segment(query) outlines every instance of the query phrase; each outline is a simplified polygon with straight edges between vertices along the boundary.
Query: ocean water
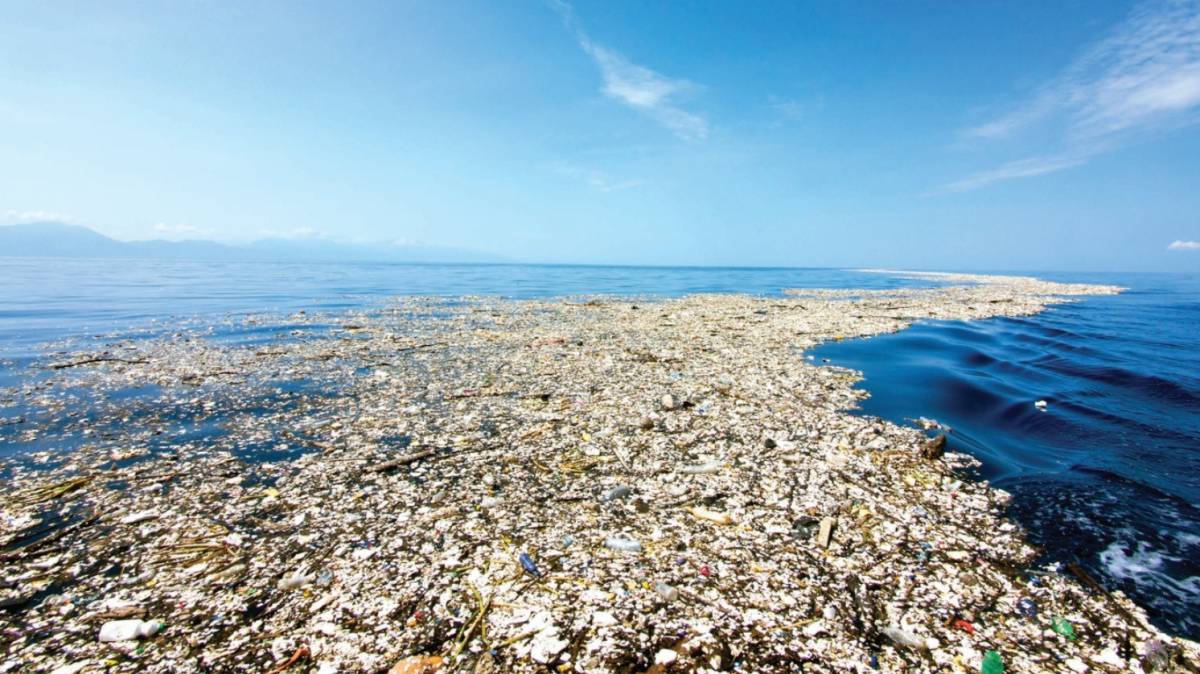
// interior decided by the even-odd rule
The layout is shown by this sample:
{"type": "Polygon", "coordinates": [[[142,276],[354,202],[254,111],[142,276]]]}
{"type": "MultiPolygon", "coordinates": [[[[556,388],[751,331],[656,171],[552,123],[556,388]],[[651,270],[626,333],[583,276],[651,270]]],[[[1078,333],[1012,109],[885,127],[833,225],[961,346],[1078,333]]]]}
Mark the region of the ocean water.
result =
{"type": "MultiPolygon", "coordinates": [[[[1149,609],[1156,622],[1171,631],[1200,639],[1200,275],[1037,274],[1053,280],[1106,283],[1130,287],[1129,293],[1055,306],[1039,316],[964,323],[923,323],[896,334],[821,346],[812,355],[865,372],[870,397],[860,411],[902,423],[923,415],[951,426],[950,445],[982,459],[982,476],[1015,494],[1012,513],[1044,549],[1047,561],[1079,562],[1110,588],[1123,590],[1149,609]],[[1046,412],[1035,409],[1035,400],[1047,400],[1046,412]]],[[[774,296],[791,287],[884,288],[930,286],[932,281],[842,270],[499,265],[265,264],[128,260],[0,258],[0,389],[29,384],[46,349],[62,348],[64,340],[143,338],[187,328],[201,329],[213,339],[245,343],[274,337],[273,320],[301,309],[313,314],[374,306],[400,295],[444,296],[495,295],[520,298],[602,294],[668,297],[700,292],[740,292],[774,296]]],[[[0,395],[0,456],[46,447],[15,442],[17,425],[3,423],[22,412],[5,406],[0,395]]],[[[152,406],[155,392],[132,392],[130,397],[152,406]]],[[[220,432],[218,427],[203,426],[195,433],[220,432]]]]}
{"type": "Polygon", "coordinates": [[[865,372],[861,386],[871,393],[860,411],[901,423],[923,416],[951,427],[950,447],[982,459],[982,476],[1015,495],[1011,514],[1022,523],[1047,560],[1078,563],[1110,589],[1120,589],[1143,605],[1160,626],[1200,639],[1200,275],[1130,274],[1037,274],[1047,279],[1118,284],[1130,288],[1126,293],[1059,305],[1033,317],[992,319],[975,322],[926,322],[896,334],[824,345],[811,355],[865,372]],[[1045,412],[1034,407],[1038,399],[1047,401],[1045,412]]]}
{"type": "Polygon", "coordinates": [[[788,287],[843,288],[928,287],[934,282],[831,269],[650,267],[488,264],[317,264],[187,262],[171,261],[0,257],[0,359],[36,354],[38,345],[61,337],[123,330],[131,327],[167,329],[180,319],[201,320],[246,313],[286,314],[297,310],[332,311],[369,306],[399,295],[434,296],[491,295],[520,298],[602,294],[675,296],[707,292],[734,292],[777,295],[788,287]]]}

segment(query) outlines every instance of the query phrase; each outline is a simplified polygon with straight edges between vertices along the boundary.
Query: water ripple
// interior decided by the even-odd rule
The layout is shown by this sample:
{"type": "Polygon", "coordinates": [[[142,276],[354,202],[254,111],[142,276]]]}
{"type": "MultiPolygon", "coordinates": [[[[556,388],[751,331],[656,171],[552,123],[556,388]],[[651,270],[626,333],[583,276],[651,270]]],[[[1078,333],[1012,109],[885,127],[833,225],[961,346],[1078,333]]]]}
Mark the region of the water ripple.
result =
{"type": "Polygon", "coordinates": [[[952,426],[951,446],[981,457],[983,475],[1015,495],[1012,513],[1051,560],[1079,562],[1112,588],[1122,589],[1145,607],[1158,625],[1193,638],[1200,637],[1200,314],[1200,275],[1039,275],[1054,280],[1109,283],[1130,287],[1129,293],[1056,306],[1040,315],[965,323],[922,323],[898,334],[822,346],[816,355],[865,372],[864,388],[871,392],[862,412],[901,422],[924,415],[952,426]],[[1038,399],[1049,402],[1044,413],[1033,405],[1038,399]]]}

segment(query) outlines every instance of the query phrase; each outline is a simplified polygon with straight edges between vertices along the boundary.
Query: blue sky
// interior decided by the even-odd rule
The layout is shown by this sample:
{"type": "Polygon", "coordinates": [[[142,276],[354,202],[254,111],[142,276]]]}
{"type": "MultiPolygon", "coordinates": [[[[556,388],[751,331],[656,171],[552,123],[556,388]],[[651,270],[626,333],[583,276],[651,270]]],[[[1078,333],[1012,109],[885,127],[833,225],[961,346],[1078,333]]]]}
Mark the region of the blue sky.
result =
{"type": "Polygon", "coordinates": [[[276,235],[462,246],[534,262],[846,266],[991,269],[1199,270],[1200,262],[1200,2],[755,3],[709,2],[144,2],[5,2],[0,15],[0,223],[52,218],[88,225],[117,238],[205,238],[237,242],[276,235]]]}

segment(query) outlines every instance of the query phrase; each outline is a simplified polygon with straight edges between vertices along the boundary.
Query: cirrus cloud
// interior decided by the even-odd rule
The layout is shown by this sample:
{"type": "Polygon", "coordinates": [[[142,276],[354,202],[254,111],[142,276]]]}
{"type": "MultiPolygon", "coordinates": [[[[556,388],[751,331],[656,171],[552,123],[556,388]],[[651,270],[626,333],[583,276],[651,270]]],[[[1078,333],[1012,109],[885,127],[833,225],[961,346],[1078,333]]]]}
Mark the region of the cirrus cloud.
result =
{"type": "Polygon", "coordinates": [[[1058,156],[1034,157],[1010,162],[993,169],[977,173],[960,180],[945,184],[935,190],[930,194],[962,192],[977,189],[996,182],[1018,178],[1032,177],[1056,172],[1082,164],[1086,158],[1064,155],[1058,156]]]}
{"type": "Polygon", "coordinates": [[[76,218],[68,214],[56,211],[38,210],[8,210],[3,213],[3,219],[20,223],[31,222],[55,222],[73,224],[77,222],[76,218]]]}
{"type": "Polygon", "coordinates": [[[594,62],[600,71],[603,85],[601,91],[608,97],[651,118],[684,140],[704,140],[709,134],[709,123],[703,115],[685,110],[681,101],[702,88],[686,79],[669,77],[644,66],[634,63],[616,51],[592,41],[579,24],[570,5],[562,0],[550,0],[550,4],[562,17],[564,22],[574,35],[580,47],[594,62]]]}
{"type": "Polygon", "coordinates": [[[1168,250],[1200,250],[1200,241],[1191,241],[1177,240],[1168,245],[1168,250]]]}
{"type": "Polygon", "coordinates": [[[1088,47],[1058,75],[1039,86],[1029,98],[1009,108],[1007,112],[962,132],[965,139],[996,142],[1017,139],[1023,132],[1040,131],[1058,139],[1050,154],[1029,157],[946,184],[934,192],[952,192],[973,189],[1002,180],[1047,174],[1083,164],[1098,155],[1200,121],[1200,0],[1155,0],[1138,6],[1105,37],[1088,47]],[[1045,170],[1021,170],[1035,165],[1045,170]]]}

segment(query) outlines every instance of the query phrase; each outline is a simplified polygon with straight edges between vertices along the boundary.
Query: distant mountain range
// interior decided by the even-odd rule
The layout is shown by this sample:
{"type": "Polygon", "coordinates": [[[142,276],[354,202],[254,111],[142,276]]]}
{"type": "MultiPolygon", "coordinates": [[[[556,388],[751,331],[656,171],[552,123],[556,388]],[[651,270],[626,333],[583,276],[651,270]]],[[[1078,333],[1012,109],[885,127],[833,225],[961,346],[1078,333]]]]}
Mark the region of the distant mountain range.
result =
{"type": "Polygon", "coordinates": [[[505,262],[510,261],[497,255],[460,248],[431,246],[409,246],[389,244],[346,244],[323,239],[266,239],[243,245],[229,245],[203,240],[170,241],[164,240],[118,241],[86,227],[58,222],[37,222],[0,227],[0,256],[33,257],[145,258],[152,259],[218,261],[323,262],[437,262],[454,263],[505,262]]]}

